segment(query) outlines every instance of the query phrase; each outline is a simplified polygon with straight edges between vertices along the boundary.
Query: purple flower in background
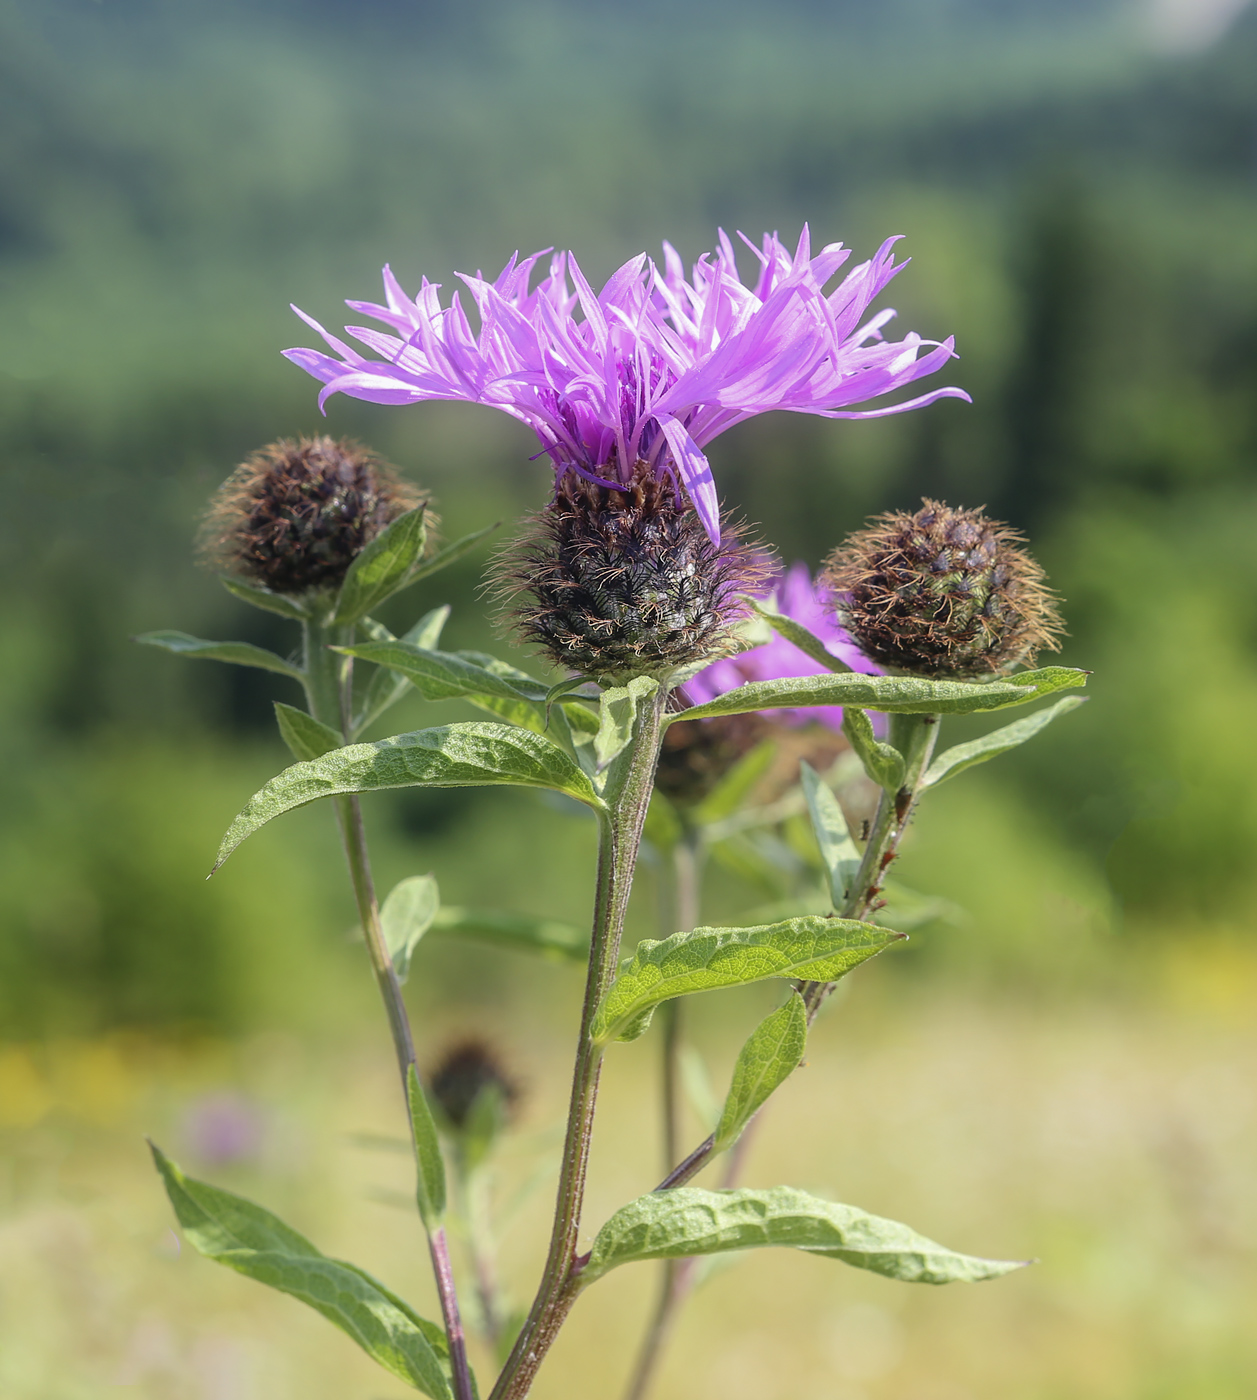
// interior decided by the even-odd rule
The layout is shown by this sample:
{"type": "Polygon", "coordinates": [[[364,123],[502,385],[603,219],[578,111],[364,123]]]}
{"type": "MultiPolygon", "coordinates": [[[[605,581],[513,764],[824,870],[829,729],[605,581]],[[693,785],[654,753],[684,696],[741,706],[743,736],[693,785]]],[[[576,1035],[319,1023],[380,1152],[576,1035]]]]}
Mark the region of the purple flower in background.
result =
{"type": "Polygon", "coordinates": [[[595,295],[571,253],[557,253],[536,288],[528,287],[541,254],[508,263],[496,280],[462,275],[479,315],[475,332],[457,294],[442,308],[437,286],[424,280],[417,298],[409,299],[387,267],[383,272],[387,305],[349,301],[350,308],[385,324],[387,332],[353,325],[346,330],[371,353],[363,355],[297,311],[336,353],[290,348],[287,357],[325,384],[319,404],[338,391],[379,404],[405,404],[440,399],[485,403],[530,425],[559,477],[568,472],[612,487],[630,483],[639,461],[685,490],[713,540],[719,537],[719,502],[703,447],[733,424],[774,409],[839,418],[875,417],[919,407],[944,396],[968,398],[958,387],[944,387],[897,404],[857,409],[936,371],[954,355],[953,341],[927,342],[914,332],[897,342],[884,340],[881,329],[895,314],[887,309],[865,318],[870,303],[905,264],[894,262],[892,238],[827,294],[824,289],[851,254],[835,243],[812,255],[806,225],[793,254],[772,234],[758,248],[745,240],[760,266],[751,286],[741,281],[730,240],[721,231],[718,250],[699,259],[687,282],[680,256],[666,243],[662,269],[643,254],[623,265],[595,295]]]}
{"type": "MultiPolygon", "coordinates": [[[[712,664],[687,681],[682,688],[686,700],[693,705],[705,703],[747,682],[824,674],[826,668],[776,632],[770,642],[712,664]]],[[[822,641],[826,649],[853,671],[869,674],[881,674],[881,668],[867,658],[835,619],[832,601],[824,584],[813,582],[806,564],[797,561],[776,583],[768,598],[776,611],[797,621],[822,641]]],[[[769,719],[797,724],[815,720],[837,730],[843,725],[841,707],[817,707],[800,710],[776,710],[764,712],[769,719]]]]}
{"type": "Polygon", "coordinates": [[[255,1104],[234,1092],[204,1094],[187,1107],[183,1123],[183,1136],[193,1155],[207,1163],[224,1164],[255,1159],[261,1150],[265,1125],[262,1113],[255,1104]]]}

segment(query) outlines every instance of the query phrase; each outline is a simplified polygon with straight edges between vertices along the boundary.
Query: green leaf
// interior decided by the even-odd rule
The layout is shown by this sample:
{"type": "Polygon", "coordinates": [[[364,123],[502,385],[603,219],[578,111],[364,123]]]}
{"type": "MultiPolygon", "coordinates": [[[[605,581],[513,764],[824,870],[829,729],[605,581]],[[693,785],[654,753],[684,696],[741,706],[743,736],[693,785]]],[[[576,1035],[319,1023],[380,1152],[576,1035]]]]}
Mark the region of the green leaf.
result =
{"type": "Polygon", "coordinates": [[[357,621],[398,590],[412,582],[426,542],[425,505],[402,514],[362,549],[348,569],[340,589],[331,625],[345,625],[357,621]]]}
{"type": "Polygon", "coordinates": [[[715,1131],[713,1150],[719,1152],[731,1146],[754,1114],[801,1062],[806,1045],[808,1026],[806,1009],[801,996],[792,990],[787,1002],[764,1019],[742,1047],[734,1069],[731,1086],[715,1131]]]}
{"type": "Polygon", "coordinates": [[[429,576],[449,566],[471,550],[478,543],[498,528],[501,522],[495,523],[472,532],[440,550],[429,559],[417,565],[406,582],[406,586],[429,576]]]}
{"type": "Polygon", "coordinates": [[[732,815],[745,803],[753,790],[771,767],[778,751],[778,745],[771,738],[758,744],[739,759],[695,809],[693,815],[696,825],[706,826],[732,815]]]}
{"type": "Polygon", "coordinates": [[[430,875],[408,877],[394,887],[385,900],[380,910],[381,925],[398,982],[404,984],[408,978],[409,966],[415,948],[436,917],[440,902],[437,881],[430,875]]]}
{"type": "Polygon", "coordinates": [[[800,774],[814,832],[828,876],[832,902],[836,909],[843,905],[847,891],[861,864],[861,854],[851,836],[841,807],[830,788],[820,778],[806,760],[800,760],[800,774]]]}
{"type": "Polygon", "coordinates": [[[822,641],[794,619],[765,607],[760,603],[750,598],[751,606],[756,614],[770,624],[781,636],[804,652],[810,658],[834,673],[850,672],[851,668],[827,649],[822,641]]]}
{"type": "Polygon", "coordinates": [[[447,1376],[448,1350],[441,1329],[417,1316],[410,1307],[363,1270],[326,1256],[272,1213],[243,1198],[188,1177],[152,1144],[154,1159],[186,1238],[203,1255],[307,1303],[344,1331],[384,1368],[435,1400],[453,1400],[447,1376]]]}
{"type": "Polygon", "coordinates": [[[350,745],[286,769],[251,798],[224,836],[214,868],[218,867],[244,839],[278,816],[320,798],[411,786],[444,787],[511,785],[556,790],[601,810],[602,804],[586,774],[563,751],[545,737],[519,728],[491,723],[472,722],[426,729],[367,744],[350,745]]]}
{"type": "Polygon", "coordinates": [[[436,1127],[427,1098],[413,1063],[407,1066],[407,1093],[417,1168],[416,1198],[420,1215],[427,1230],[431,1231],[439,1225],[446,1209],[446,1181],[445,1168],[436,1127]]]}
{"type": "Polygon", "coordinates": [[[980,1281],[1002,1275],[1024,1266],[1023,1261],[995,1261],[957,1253],[922,1236],[905,1225],[787,1187],[714,1191],[685,1187],[645,1195],[616,1212],[598,1233],[579,1282],[582,1288],[621,1264],[650,1260],[688,1257],[770,1246],[791,1247],[838,1260],[901,1281],[937,1284],[980,1281]]]}
{"type": "Polygon", "coordinates": [[[275,715],[281,736],[296,759],[302,761],[316,758],[343,745],[343,738],[337,731],[319,721],[305,711],[279,702],[274,702],[275,715]]]}
{"type": "Polygon", "coordinates": [[[652,792],[642,835],[658,852],[670,852],[685,833],[680,817],[671,801],[656,787],[652,792]]]}
{"type": "Polygon", "coordinates": [[[1072,696],[1063,698],[1047,708],[996,730],[976,740],[950,747],[934,759],[923,780],[923,787],[934,786],[974,765],[985,762],[1024,743],[1060,716],[1085,704],[1085,697],[1072,696]]]}
{"type": "Polygon", "coordinates": [[[381,642],[366,642],[334,649],[398,672],[410,682],[425,700],[433,701],[484,696],[496,697],[515,702],[522,700],[535,702],[536,698],[523,692],[518,684],[461,655],[418,646],[408,641],[396,640],[381,642]]]}
{"type": "Polygon", "coordinates": [[[900,713],[970,713],[999,709],[1025,703],[1060,689],[1083,686],[1089,673],[1071,668],[1051,667],[1017,675],[1014,680],[982,682],[934,681],[911,677],[870,676],[853,673],[837,675],[786,678],[745,684],[709,702],[668,716],[667,722],[770,709],[834,705],[900,713]]]}
{"type": "Polygon", "coordinates": [[[603,772],[631,741],[635,729],[639,704],[658,691],[658,681],[646,676],[633,677],[626,687],[612,687],[602,690],[598,730],[594,743],[598,771],[603,772]]]}
{"type": "Polygon", "coordinates": [[[589,936],[574,927],[557,921],[518,914],[469,909],[459,906],[442,905],[438,911],[431,926],[431,933],[464,936],[523,952],[539,953],[553,958],[584,963],[588,958],[589,936]]]}
{"type": "MultiPolygon", "coordinates": [[[[381,665],[375,670],[354,718],[351,732],[355,738],[373,723],[411,688],[411,681],[404,675],[381,665]]],[[[435,649],[438,645],[442,629],[450,614],[450,605],[444,605],[425,614],[400,640],[425,649],[435,649]]],[[[367,617],[360,625],[369,629],[372,640],[382,642],[397,641],[387,629],[367,617]]]]}
{"type": "Polygon", "coordinates": [[[307,611],[294,599],[275,593],[268,589],[252,585],[230,575],[219,575],[220,581],[226,590],[239,599],[261,609],[266,610],[292,620],[303,621],[307,618],[307,611]]]}
{"type": "Polygon", "coordinates": [[[217,642],[203,640],[179,631],[163,630],[139,635],[133,639],[142,644],[152,646],[195,659],[215,660],[267,670],[292,678],[300,682],[304,681],[304,673],[299,667],[267,650],[246,642],[217,642]]]}
{"type": "Polygon", "coordinates": [[[843,731],[862,764],[868,778],[889,792],[897,792],[903,784],[905,773],[905,764],[902,754],[891,745],[877,740],[869,716],[857,706],[847,706],[843,714],[843,731]]]}
{"type": "Polygon", "coordinates": [[[703,928],[677,933],[662,941],[643,940],[604,997],[591,1025],[591,1036],[596,1043],[635,1039],[644,1032],[656,1005],[673,997],[773,978],[831,982],[903,936],[854,920],[807,916],[751,928],[703,928]]]}

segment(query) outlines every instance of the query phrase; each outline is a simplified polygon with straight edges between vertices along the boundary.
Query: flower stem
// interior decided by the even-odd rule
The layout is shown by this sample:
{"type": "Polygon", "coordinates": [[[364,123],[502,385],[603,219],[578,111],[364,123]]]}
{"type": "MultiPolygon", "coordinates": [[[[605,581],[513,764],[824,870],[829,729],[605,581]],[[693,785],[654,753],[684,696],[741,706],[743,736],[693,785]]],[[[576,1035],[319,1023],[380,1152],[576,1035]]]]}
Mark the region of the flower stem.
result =
{"type": "Polygon", "coordinates": [[[544,1358],[575,1301],[580,1263],[576,1255],[602,1055],[589,1033],[594,1013],[615,975],[624,920],[659,751],[666,692],[662,686],[643,708],[632,742],[608,777],[605,812],[601,814],[597,882],[589,962],[551,1240],[542,1278],[533,1306],[489,1399],[519,1400],[526,1395],[544,1358]]]}
{"type": "MultiPolygon", "coordinates": [[[[383,931],[360,802],[356,794],[334,797],[333,801],[367,950],[388,1020],[409,1120],[407,1089],[408,1070],[417,1065],[408,1014],[383,931]]],[[[338,731],[347,743],[352,690],[352,658],[330,650],[331,645],[353,643],[353,627],[331,629],[315,618],[303,623],[303,637],[307,700],[312,717],[338,731]]],[[[429,1249],[450,1352],[455,1400],[473,1400],[474,1392],[467,1359],[465,1341],[445,1230],[440,1228],[428,1232],[429,1249]]]]}

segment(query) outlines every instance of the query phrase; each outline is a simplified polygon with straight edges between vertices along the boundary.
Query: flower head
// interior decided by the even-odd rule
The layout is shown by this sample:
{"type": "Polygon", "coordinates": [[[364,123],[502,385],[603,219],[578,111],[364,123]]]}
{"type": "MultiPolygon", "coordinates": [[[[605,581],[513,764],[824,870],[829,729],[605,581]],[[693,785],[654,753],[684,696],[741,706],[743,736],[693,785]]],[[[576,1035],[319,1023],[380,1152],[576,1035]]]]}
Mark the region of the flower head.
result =
{"type": "Polygon", "coordinates": [[[1010,527],[988,519],[981,509],[968,510],[925,499],[917,513],[885,513],[848,539],[829,560],[825,577],[839,600],[838,615],[866,653],[884,666],[928,677],[973,677],[1007,672],[1019,665],[1033,665],[1039,649],[1057,649],[1062,625],[1054,597],[1045,585],[1043,570],[1021,545],[1023,537],[1010,527]]]}
{"type": "Polygon", "coordinates": [[[296,440],[280,440],[258,450],[236,469],[215,495],[206,514],[201,537],[201,552],[214,567],[246,578],[278,593],[298,596],[312,589],[337,588],[359,552],[398,516],[424,502],[424,495],[402,480],[391,467],[358,443],[321,436],[296,440]]]}
{"type": "Polygon", "coordinates": [[[721,232],[718,250],[697,260],[687,281],[679,254],[665,243],[662,268],[643,254],[623,265],[596,294],[569,252],[551,257],[548,275],[529,287],[540,254],[511,260],[496,279],[462,276],[478,312],[479,329],[474,331],[457,292],[446,307],[426,278],[414,300],[405,294],[389,269],[384,270],[386,304],[348,302],[389,329],[346,328],[370,352],[364,356],[298,311],[336,353],[290,348],[285,355],[324,383],[320,404],[337,391],[377,403],[403,404],[442,399],[481,403],[509,414],[533,428],[559,479],[569,474],[610,487],[629,485],[640,463],[687,495],[714,541],[719,537],[720,506],[703,447],[736,423],[774,409],[835,417],[871,417],[913,409],[943,396],[968,397],[952,386],[895,404],[859,408],[936,371],[954,354],[952,339],[929,343],[913,332],[897,343],[883,339],[882,328],[895,313],[886,309],[866,318],[869,305],[904,264],[893,261],[893,238],[828,292],[824,290],[851,254],[836,243],[812,255],[806,226],[793,253],[773,234],[749,247],[759,265],[751,284],[742,282],[730,240],[721,232]]]}

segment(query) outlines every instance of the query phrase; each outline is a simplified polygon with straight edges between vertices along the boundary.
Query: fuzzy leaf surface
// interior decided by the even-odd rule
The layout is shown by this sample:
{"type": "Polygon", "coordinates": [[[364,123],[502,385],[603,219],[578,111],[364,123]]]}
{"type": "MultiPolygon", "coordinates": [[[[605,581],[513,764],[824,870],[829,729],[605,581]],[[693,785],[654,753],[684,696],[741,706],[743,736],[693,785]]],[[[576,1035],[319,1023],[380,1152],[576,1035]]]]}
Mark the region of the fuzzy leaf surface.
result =
{"type": "Polygon", "coordinates": [[[1087,703],[1085,697],[1071,696],[1057,701],[1051,706],[972,741],[951,747],[935,757],[924,778],[924,787],[935,786],[969,768],[998,756],[1026,742],[1057,718],[1087,703]]]}
{"type": "Polygon", "coordinates": [[[219,575],[220,581],[226,590],[237,598],[263,610],[269,611],[291,620],[304,621],[307,615],[305,609],[294,600],[265,588],[250,584],[230,575],[219,575]]]}
{"type": "Polygon", "coordinates": [[[980,1281],[1005,1274],[1023,1266],[1021,1261],[997,1261],[959,1254],[917,1233],[905,1225],[787,1187],[717,1191],[685,1187],[646,1195],[618,1210],[599,1231],[580,1279],[582,1287],[622,1264],[650,1260],[688,1257],[770,1246],[790,1247],[831,1258],[901,1281],[937,1284],[980,1281]]]}
{"type": "Polygon", "coordinates": [[[404,985],[408,977],[410,962],[416,947],[435,919],[440,903],[437,881],[430,875],[419,875],[402,880],[390,892],[380,910],[381,925],[398,982],[404,985]]]}
{"type": "Polygon", "coordinates": [[[719,1152],[732,1145],[751,1118],[802,1060],[807,1040],[807,1013],[801,996],[792,990],[787,1002],[763,1020],[741,1049],[734,1070],[730,1089],[714,1134],[714,1151],[719,1152]]]}
{"type": "Polygon", "coordinates": [[[518,951],[536,953],[553,958],[584,963],[588,957],[589,936],[573,926],[558,921],[514,913],[476,910],[458,906],[442,905],[431,924],[431,933],[469,937],[518,951]]]}
{"type": "Polygon", "coordinates": [[[903,936],[871,924],[821,916],[802,916],[773,924],[747,928],[702,928],[673,935],[666,940],[643,940],[604,997],[594,1017],[590,1033],[597,1043],[635,1039],[645,1031],[655,1006],[673,997],[776,978],[832,982],[903,936]]]}
{"type": "Polygon", "coordinates": [[[913,677],[868,676],[854,673],[823,676],[787,678],[744,684],[709,702],[669,716],[668,722],[777,708],[804,708],[812,706],[854,706],[867,710],[907,713],[972,713],[1017,706],[1065,688],[1084,686],[1088,672],[1064,667],[1051,667],[1019,674],[1013,681],[972,682],[927,680],[913,677]]]}
{"type": "Polygon", "coordinates": [[[299,681],[304,681],[304,674],[300,668],[270,651],[246,642],[219,642],[203,640],[179,631],[163,630],[139,635],[134,640],[142,644],[152,646],[195,659],[214,660],[272,671],[299,681]]]}
{"type": "MultiPolygon", "coordinates": [[[[380,665],[373,674],[354,717],[352,731],[355,737],[367,728],[411,688],[411,682],[404,674],[380,665]]],[[[368,618],[363,620],[361,625],[370,631],[372,641],[383,642],[399,640],[429,650],[437,648],[442,630],[450,614],[450,605],[444,605],[428,612],[399,639],[394,638],[388,629],[368,618]]]]}
{"type": "Polygon", "coordinates": [[[401,588],[412,582],[426,542],[426,507],[420,506],[398,517],[362,549],[348,569],[340,589],[332,622],[337,626],[357,621],[401,588]]]}
{"type": "Polygon", "coordinates": [[[794,619],[766,608],[754,600],[749,600],[755,613],[764,620],[784,638],[812,659],[834,673],[849,673],[851,668],[826,648],[822,640],[794,619]]]}
{"type": "Polygon", "coordinates": [[[836,910],[842,907],[848,890],[861,864],[861,854],[850,834],[842,809],[832,791],[806,760],[800,760],[801,780],[814,832],[828,876],[832,903],[836,910]]]}
{"type": "Polygon", "coordinates": [[[453,1400],[447,1376],[448,1348],[441,1329],[423,1319],[365,1271],[326,1256],[270,1212],[245,1199],[187,1176],[153,1145],[154,1160],[187,1240],[203,1255],[308,1304],[349,1335],[369,1355],[391,1373],[435,1400],[453,1400]]]}
{"type": "Polygon", "coordinates": [[[347,746],[285,770],[251,798],[224,836],[215,865],[216,870],[241,842],[274,818],[320,798],[412,786],[445,787],[508,785],[543,788],[561,792],[597,808],[602,805],[588,777],[569,756],[545,737],[513,726],[474,722],[425,729],[371,743],[347,746]]]}
{"type": "Polygon", "coordinates": [[[444,1160],[441,1153],[438,1132],[426,1095],[414,1065],[407,1066],[407,1094],[417,1166],[416,1196],[419,1212],[426,1229],[431,1230],[438,1226],[446,1210],[446,1178],[444,1160]]]}
{"type": "Polygon", "coordinates": [[[862,764],[867,777],[879,786],[893,793],[902,786],[905,774],[905,764],[902,754],[891,745],[878,740],[868,715],[857,706],[849,706],[843,712],[843,731],[862,764]]]}
{"type": "Polygon", "coordinates": [[[275,715],[281,736],[294,757],[300,761],[313,759],[343,745],[342,736],[334,729],[311,716],[308,712],[279,702],[274,702],[275,715]]]}
{"type": "Polygon", "coordinates": [[[605,770],[630,742],[634,734],[639,704],[658,691],[658,682],[650,677],[640,676],[632,679],[627,686],[607,688],[602,692],[599,715],[599,728],[593,743],[599,772],[605,770]]]}

